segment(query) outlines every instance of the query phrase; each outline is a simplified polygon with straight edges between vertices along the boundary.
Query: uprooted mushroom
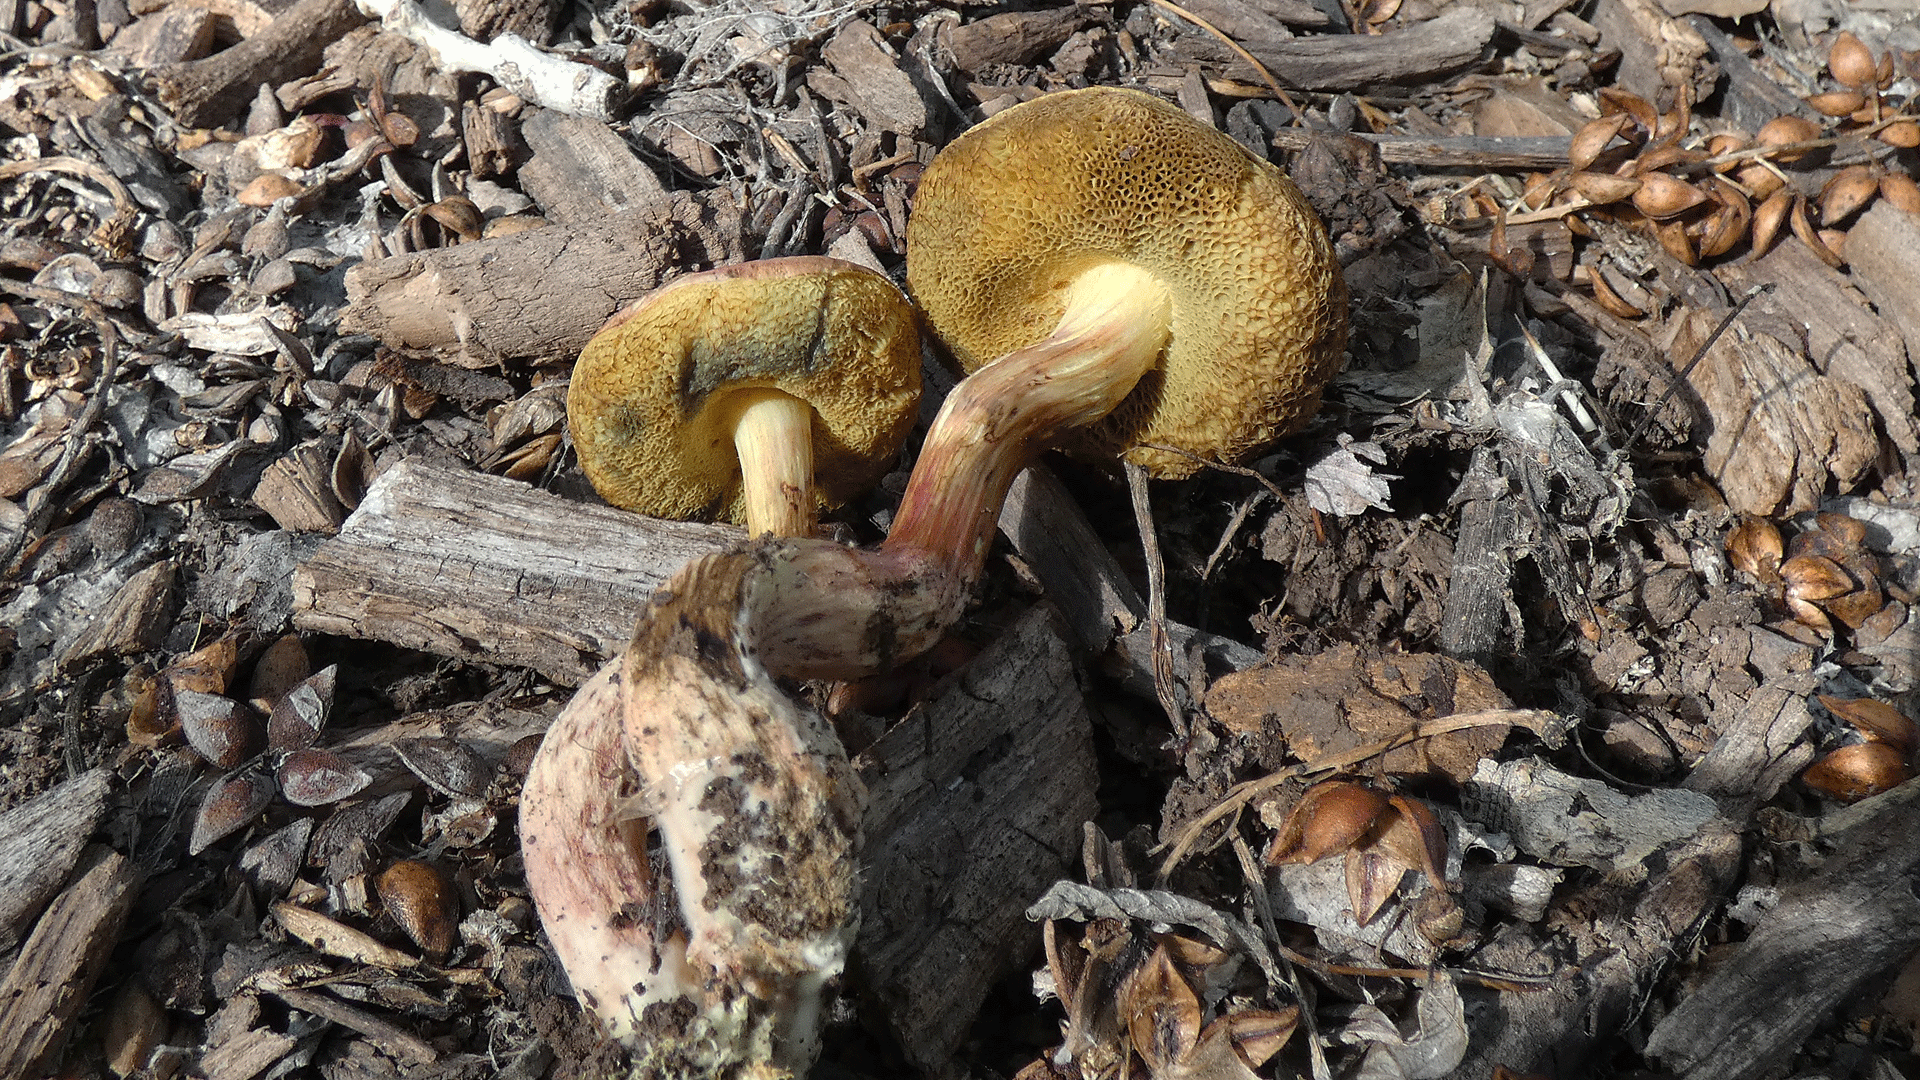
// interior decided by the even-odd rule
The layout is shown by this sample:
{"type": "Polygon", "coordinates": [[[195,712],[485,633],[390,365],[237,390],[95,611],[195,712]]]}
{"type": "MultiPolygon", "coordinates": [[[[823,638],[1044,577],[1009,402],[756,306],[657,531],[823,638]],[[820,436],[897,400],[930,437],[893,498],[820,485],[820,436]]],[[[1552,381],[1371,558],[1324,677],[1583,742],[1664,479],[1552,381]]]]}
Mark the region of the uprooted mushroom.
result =
{"type": "Polygon", "coordinates": [[[783,693],[778,678],[854,678],[878,672],[932,645],[960,613],[981,569],[1007,485],[1036,453],[1080,431],[1082,450],[1130,453],[1165,476],[1191,472],[1192,459],[1235,459],[1296,428],[1312,411],[1343,350],[1345,293],[1325,235],[1291,182],[1218,132],[1141,93],[1102,89],[1055,94],[1009,110],[957,139],[927,170],[909,233],[909,274],[934,323],[972,373],[935,418],[888,540],[870,552],[807,539],[775,539],[692,562],[644,610],[624,663],[587,686],[550,730],[522,804],[528,875],[544,923],[585,1005],[633,1049],[641,1076],[777,1076],[803,1073],[816,1050],[823,994],[842,966],[853,930],[860,794],[843,750],[819,716],[783,693]],[[646,849],[645,827],[657,828],[672,887],[664,887],[646,849]]]}
{"type": "Polygon", "coordinates": [[[872,271],[836,259],[802,256],[740,264],[683,276],[643,297],[612,318],[585,346],[568,388],[569,425],[584,469],[595,487],[610,503],[653,516],[734,520],[746,525],[750,534],[803,535],[811,533],[818,504],[832,508],[869,486],[890,468],[915,416],[920,390],[919,338],[914,311],[891,281],[872,271]]]}

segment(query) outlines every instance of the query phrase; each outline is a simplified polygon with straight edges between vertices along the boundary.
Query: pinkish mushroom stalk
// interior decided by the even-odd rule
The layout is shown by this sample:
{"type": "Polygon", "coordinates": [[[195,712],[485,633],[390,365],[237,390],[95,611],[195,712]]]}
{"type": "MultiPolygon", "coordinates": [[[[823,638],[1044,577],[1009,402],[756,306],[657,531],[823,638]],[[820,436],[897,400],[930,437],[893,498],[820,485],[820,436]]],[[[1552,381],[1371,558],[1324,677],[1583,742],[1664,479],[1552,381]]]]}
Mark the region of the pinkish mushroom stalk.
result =
{"type": "Polygon", "coordinates": [[[1045,339],[993,361],[962,381],[945,401],[930,430],[882,550],[918,549],[943,555],[951,576],[969,589],[982,570],[1007,492],[1019,472],[1061,435],[1100,420],[1118,406],[1158,358],[1168,339],[1172,303],[1166,288],[1154,275],[1131,265],[1115,262],[1096,265],[1076,278],[1067,290],[1065,311],[1056,329],[1045,339]]]}

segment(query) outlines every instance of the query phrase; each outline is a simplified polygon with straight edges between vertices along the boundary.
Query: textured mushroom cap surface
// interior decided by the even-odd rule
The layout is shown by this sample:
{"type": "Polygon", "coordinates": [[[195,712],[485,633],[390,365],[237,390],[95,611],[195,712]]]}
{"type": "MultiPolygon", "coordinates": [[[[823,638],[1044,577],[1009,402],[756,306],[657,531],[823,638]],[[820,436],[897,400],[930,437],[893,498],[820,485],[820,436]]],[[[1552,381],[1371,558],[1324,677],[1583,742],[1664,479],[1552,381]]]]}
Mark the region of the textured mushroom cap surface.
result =
{"type": "Polygon", "coordinates": [[[1109,417],[1084,430],[1068,448],[1104,457],[1126,456],[1160,477],[1187,477],[1200,466],[1192,458],[1142,445],[1170,446],[1207,460],[1234,461],[1299,428],[1317,410],[1322,389],[1341,364],[1347,332],[1346,289],[1324,228],[1292,181],[1227,136],[1144,92],[1101,87],[1051,94],[997,114],[944,147],[923,175],[908,226],[908,284],[934,328],[967,372],[1047,336],[1059,320],[1066,283],[1092,265],[1117,259],[1145,268],[1165,282],[1173,297],[1172,331],[1163,359],[1109,417]]]}
{"type": "Polygon", "coordinates": [[[914,418],[920,389],[920,357],[915,313],[899,290],[883,276],[852,264],[820,257],[801,257],[728,267],[676,279],[620,312],[587,343],[575,367],[568,395],[569,424],[583,467],[596,489],[611,503],[650,515],[683,519],[743,520],[741,477],[732,434],[744,390],[775,389],[806,401],[815,411],[812,430],[816,485],[825,506],[840,504],[887,472],[914,418]]]}

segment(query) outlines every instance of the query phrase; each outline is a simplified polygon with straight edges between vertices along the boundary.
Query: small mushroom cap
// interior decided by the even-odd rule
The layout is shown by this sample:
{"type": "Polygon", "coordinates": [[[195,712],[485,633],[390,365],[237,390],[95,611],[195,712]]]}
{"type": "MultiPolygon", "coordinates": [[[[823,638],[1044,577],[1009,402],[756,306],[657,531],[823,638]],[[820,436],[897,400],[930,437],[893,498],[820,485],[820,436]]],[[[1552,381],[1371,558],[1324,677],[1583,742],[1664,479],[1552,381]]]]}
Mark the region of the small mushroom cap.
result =
{"type": "Polygon", "coordinates": [[[1071,448],[1102,457],[1125,456],[1160,477],[1183,478],[1200,467],[1191,457],[1142,445],[1171,446],[1204,459],[1232,462],[1297,429],[1318,409],[1321,390],[1341,364],[1347,332],[1346,289],[1324,228],[1290,178],[1221,133],[1144,92],[1102,87],[1051,94],[996,114],[944,148],[923,174],[908,227],[908,281],[929,322],[967,372],[1047,336],[1059,320],[1066,283],[1092,265],[1118,259],[1160,276],[1173,296],[1172,333],[1162,361],[1109,417],[1086,429],[1071,448]]]}
{"type": "Polygon", "coordinates": [[[837,506],[885,474],[915,417],[920,389],[920,351],[915,313],[898,288],[882,275],[843,261],[821,257],[799,257],[741,264],[678,278],[618,313],[587,343],[575,367],[567,401],[572,436],[588,478],[609,503],[667,518],[743,520],[742,484],[732,433],[744,390],[776,389],[807,402],[814,410],[812,432],[816,487],[825,506],[837,506]]]}

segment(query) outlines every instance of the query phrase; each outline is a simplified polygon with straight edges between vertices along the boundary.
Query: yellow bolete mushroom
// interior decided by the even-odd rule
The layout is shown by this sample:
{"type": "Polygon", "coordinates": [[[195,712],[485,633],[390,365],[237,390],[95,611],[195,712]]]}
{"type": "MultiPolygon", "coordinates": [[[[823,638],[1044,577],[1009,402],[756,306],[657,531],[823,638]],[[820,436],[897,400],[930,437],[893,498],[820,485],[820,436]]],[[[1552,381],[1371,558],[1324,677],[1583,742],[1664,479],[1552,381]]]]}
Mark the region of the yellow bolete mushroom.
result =
{"type": "MultiPolygon", "coordinates": [[[[1205,458],[1236,458],[1301,424],[1342,354],[1345,293],[1326,238],[1289,181],[1224,137],[1144,95],[1106,90],[1063,93],[1012,109],[961,137],[928,168],[909,233],[909,274],[929,314],[972,373],[936,417],[888,540],[875,552],[805,538],[760,540],[739,551],[699,558],[675,575],[642,613],[623,664],[587,687],[550,730],[523,795],[521,824],[530,884],[549,934],[584,1002],[634,1049],[637,1076],[774,1078],[803,1074],[816,1051],[824,992],[841,969],[852,937],[861,791],[829,726],[782,691],[778,678],[861,678],[931,647],[963,609],[1010,481],[1036,451],[1086,428],[1085,448],[1128,452],[1167,476],[1190,471],[1189,459],[1146,446],[1159,440],[1205,458]],[[659,902],[639,817],[658,829],[677,904],[659,902]]],[[[584,462],[594,442],[617,442],[659,424],[628,391],[599,390],[612,353],[629,351],[623,323],[609,345],[583,356],[570,403],[584,462]]],[[[684,426],[695,399],[721,395],[695,356],[723,355],[713,371],[741,367],[750,350],[703,331],[700,345],[667,347],[670,374],[612,380],[658,386],[670,419],[684,426]]],[[[672,438],[713,451],[733,436],[695,419],[692,435],[672,438]]],[[[734,496],[722,482],[686,505],[719,514],[734,496]]],[[[754,387],[796,392],[762,375],[754,387]]],[[[587,466],[604,493],[606,466],[587,466]]]]}
{"type": "Polygon", "coordinates": [[[1004,111],[960,136],[938,154],[921,179],[908,229],[908,282],[934,330],[971,376],[950,396],[930,433],[887,543],[951,551],[976,574],[1007,487],[1031,454],[1054,442],[1104,457],[1122,456],[1162,478],[1185,477],[1206,461],[1235,461],[1298,429],[1316,410],[1323,387],[1340,366],[1346,338],[1346,290],[1327,235],[1297,187],[1279,169],[1172,105],[1136,91],[1099,87],[1048,95],[1004,111]]]}
{"type": "Polygon", "coordinates": [[[589,479],[608,502],[655,517],[736,520],[753,534],[808,535],[820,506],[835,507],[886,473],[915,416],[920,388],[919,343],[915,314],[895,285],[877,273],[834,259],[806,256],[745,263],[681,277],[640,299],[612,319],[588,343],[576,365],[567,399],[572,438],[589,479]]]}

